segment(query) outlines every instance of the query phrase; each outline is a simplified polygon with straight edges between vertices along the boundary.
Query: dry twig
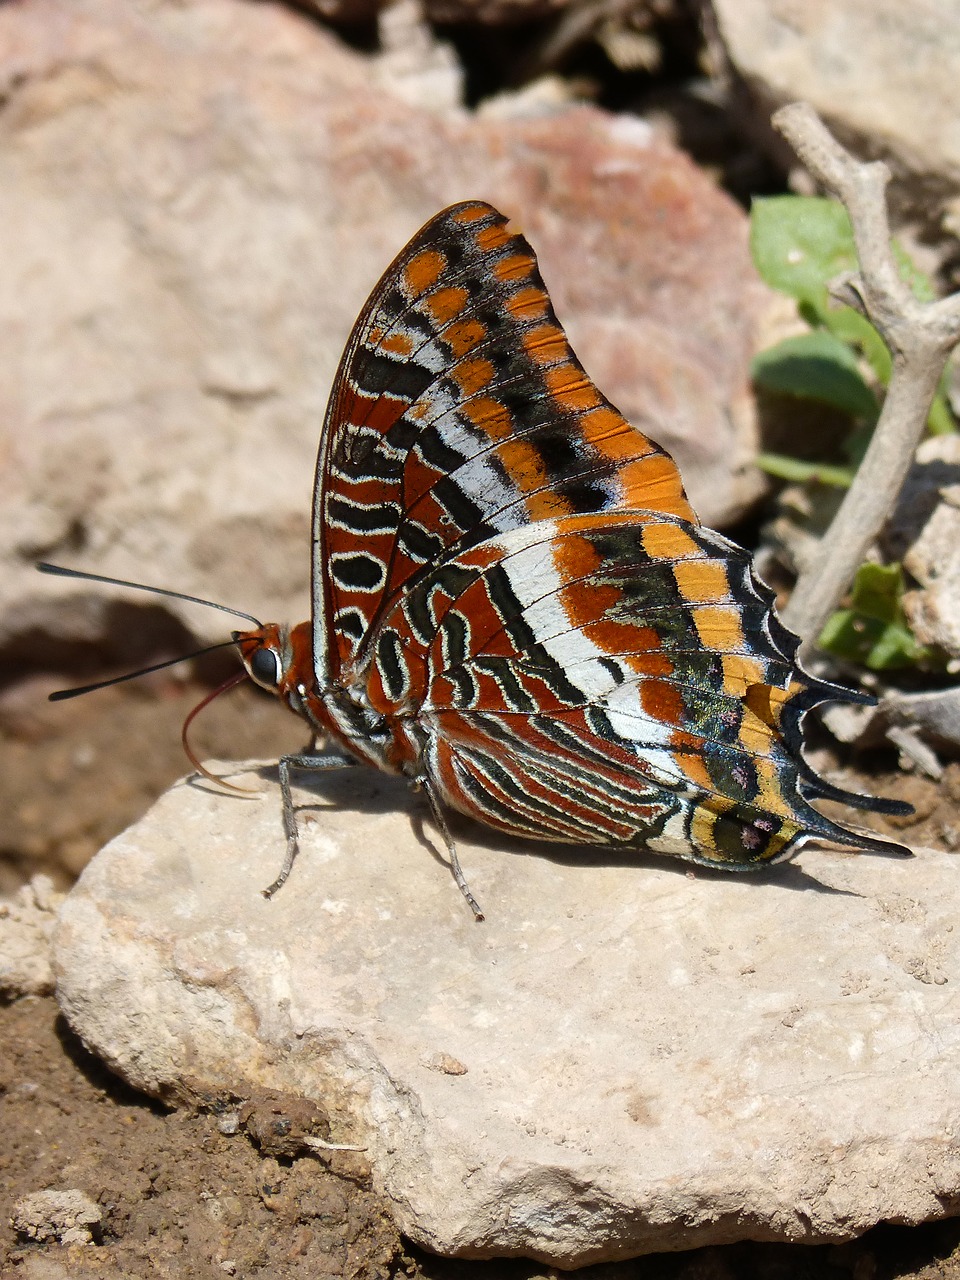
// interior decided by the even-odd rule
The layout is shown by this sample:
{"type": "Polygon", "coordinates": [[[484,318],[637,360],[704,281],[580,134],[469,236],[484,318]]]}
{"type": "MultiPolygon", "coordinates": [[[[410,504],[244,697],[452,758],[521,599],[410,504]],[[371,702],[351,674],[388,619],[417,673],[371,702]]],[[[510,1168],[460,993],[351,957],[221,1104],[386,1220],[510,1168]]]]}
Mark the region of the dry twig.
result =
{"type": "Polygon", "coordinates": [[[918,444],[947,356],[960,339],[960,294],[926,304],[917,300],[901,278],[891,251],[884,190],[891,174],[883,162],[859,163],[839,145],[810,106],[801,102],[782,108],[773,117],[774,126],[786,137],[810,173],[843,202],[851,219],[860,269],[837,280],[830,291],[839,300],[865,313],[887,344],[892,356],[893,373],[873,438],[852,485],[820,546],[814,561],[800,576],[784,614],[784,622],[803,637],[805,649],[813,646],[892,509],[918,444]]]}

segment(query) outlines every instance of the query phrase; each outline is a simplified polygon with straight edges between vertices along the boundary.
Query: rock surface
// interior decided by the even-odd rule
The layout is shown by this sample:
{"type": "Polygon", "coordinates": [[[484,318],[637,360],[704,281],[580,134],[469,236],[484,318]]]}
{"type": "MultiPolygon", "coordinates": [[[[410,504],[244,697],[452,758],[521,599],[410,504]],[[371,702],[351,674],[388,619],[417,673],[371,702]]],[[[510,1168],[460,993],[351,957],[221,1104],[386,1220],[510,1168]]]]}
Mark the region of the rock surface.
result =
{"type": "MultiPolygon", "coordinates": [[[[433,113],[392,96],[378,83],[376,60],[357,53],[302,16],[272,3],[26,0],[0,8],[0,206],[5,268],[0,277],[0,565],[0,639],[35,654],[38,638],[96,642],[142,625],[108,607],[105,592],[37,577],[31,563],[41,557],[203,595],[267,617],[298,622],[309,602],[309,513],[317,442],[329,387],[343,344],[370,287],[411,234],[441,207],[462,198],[485,196],[519,219],[537,250],[560,315],[591,375],[621,409],[677,456],[695,504],[713,526],[733,518],[756,495],[755,428],[748,376],[754,329],[767,297],[749,263],[745,214],[681,153],[655,137],[645,123],[583,106],[524,119],[477,118],[459,109],[433,113]]],[[[209,611],[173,605],[200,638],[223,638],[222,620],[209,611]]]]}
{"type": "Polygon", "coordinates": [[[64,896],[54,890],[53,882],[46,875],[38,875],[15,893],[11,900],[0,900],[0,998],[11,999],[27,995],[49,995],[54,991],[54,981],[50,953],[50,945],[58,910],[64,896]]]}
{"type": "Polygon", "coordinates": [[[920,642],[940,646],[953,660],[960,660],[960,436],[935,436],[922,442],[901,494],[894,520],[893,536],[906,570],[919,585],[904,595],[903,605],[913,631],[920,642]]]}
{"type": "Polygon", "coordinates": [[[62,908],[55,953],[61,1007],[81,1038],[134,1085],[166,1096],[203,1091],[302,1093],[329,1115],[331,1141],[360,1144],[402,1230],[432,1250],[466,1256],[528,1255],[564,1267],[660,1250],[748,1238],[813,1242],[849,1238],[883,1219],[914,1223],[960,1209],[960,934],[955,925],[957,858],[924,850],[910,862],[806,850],[801,861],[757,877],[691,872],[681,864],[515,844],[466,825],[459,835],[460,859],[488,918],[476,925],[430,842],[437,843],[403,783],[357,769],[306,780],[303,851],[289,884],[270,902],[259,896],[282,855],[275,770],[266,768],[259,800],[216,795],[208,785],[180,784],[92,862],[62,908]]]}
{"type": "Polygon", "coordinates": [[[104,1212],[86,1193],[78,1189],[60,1190],[51,1188],[25,1196],[15,1204],[11,1224],[16,1232],[23,1240],[41,1243],[53,1239],[65,1246],[91,1244],[102,1222],[104,1212]]]}
{"type": "Polygon", "coordinates": [[[831,0],[711,0],[718,33],[727,57],[758,98],[761,113],[797,99],[809,102],[842,139],[869,153],[882,155],[912,187],[912,202],[919,207],[936,195],[956,197],[960,189],[960,133],[956,126],[956,85],[960,70],[960,9],[936,0],[846,0],[840,5],[831,0]]]}

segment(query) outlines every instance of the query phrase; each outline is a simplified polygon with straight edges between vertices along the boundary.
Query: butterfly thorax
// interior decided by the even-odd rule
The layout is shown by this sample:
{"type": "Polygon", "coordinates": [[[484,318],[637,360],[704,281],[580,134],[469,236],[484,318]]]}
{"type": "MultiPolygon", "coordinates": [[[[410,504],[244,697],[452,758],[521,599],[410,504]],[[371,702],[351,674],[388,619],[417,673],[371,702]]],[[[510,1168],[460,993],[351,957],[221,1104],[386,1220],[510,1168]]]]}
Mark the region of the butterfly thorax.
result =
{"type": "Polygon", "coordinates": [[[384,714],[369,701],[366,678],[360,675],[322,688],[318,683],[313,659],[311,623],[303,622],[290,629],[274,623],[234,635],[244,666],[253,681],[276,696],[309,724],[311,731],[325,743],[342,748],[362,760],[389,772],[418,773],[422,747],[411,717],[384,714]]]}

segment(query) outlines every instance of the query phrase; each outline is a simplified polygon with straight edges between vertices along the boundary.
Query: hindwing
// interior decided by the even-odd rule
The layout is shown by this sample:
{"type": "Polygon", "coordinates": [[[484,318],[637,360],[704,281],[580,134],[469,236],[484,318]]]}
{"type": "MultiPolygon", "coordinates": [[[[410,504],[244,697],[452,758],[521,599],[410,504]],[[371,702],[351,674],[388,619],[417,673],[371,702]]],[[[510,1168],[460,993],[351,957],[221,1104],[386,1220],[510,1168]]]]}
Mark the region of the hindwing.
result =
{"type": "Polygon", "coordinates": [[[755,577],[747,553],[698,523],[671,457],[625,420],[594,386],[573,353],[551,306],[531,248],[490,205],[475,201],[451,207],[428,223],[384,274],[358,321],[340,366],[321,441],[314,506],[314,660],[319,688],[350,689],[387,738],[418,745],[408,770],[425,779],[437,799],[502,829],[553,840],[638,845],[704,862],[738,867],[785,858],[810,836],[872,851],[901,848],[830,822],[808,802],[819,795],[895,812],[899,806],[842,792],[821,780],[802,759],[801,718],[816,703],[861,696],[808,676],[797,663],[798,639],[777,621],[771,591],[755,577]]]}
{"type": "Polygon", "coordinates": [[[772,592],[755,577],[748,554],[711,530],[657,513],[634,511],[539,522],[492,538],[461,557],[434,581],[426,581],[385,618],[385,628],[417,646],[429,638],[418,719],[428,735],[427,761],[434,784],[449,804],[497,827],[547,839],[636,845],[709,863],[741,866],[788,857],[808,837],[877,851],[887,842],[843,828],[812,808],[810,798],[823,795],[857,804],[864,801],[819,780],[802,759],[801,717],[820,702],[861,697],[805,674],[796,663],[797,639],[775,619],[772,592]]]}

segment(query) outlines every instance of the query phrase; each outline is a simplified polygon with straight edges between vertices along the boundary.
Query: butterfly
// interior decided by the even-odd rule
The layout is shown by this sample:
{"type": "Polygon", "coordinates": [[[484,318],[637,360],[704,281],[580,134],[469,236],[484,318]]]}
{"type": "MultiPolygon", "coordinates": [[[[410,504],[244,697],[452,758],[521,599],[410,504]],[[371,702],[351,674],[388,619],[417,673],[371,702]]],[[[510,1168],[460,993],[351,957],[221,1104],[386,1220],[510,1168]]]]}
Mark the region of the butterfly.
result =
{"type": "Polygon", "coordinates": [[[455,878],[478,918],[482,915],[463,876],[445,814],[452,809],[504,832],[534,839],[647,850],[736,871],[790,858],[810,839],[871,852],[910,854],[903,846],[832,822],[809,803],[817,796],[888,813],[910,813],[910,806],[844,791],[817,775],[802,755],[802,719],[809,709],[828,701],[869,702],[870,697],[808,675],[797,662],[798,638],[778,621],[772,591],[756,577],[746,551],[698,522],[671,456],[627,422],[586,375],[557,319],[529,243],[490,204],[471,200],[446,209],[427,222],[384,273],[355,324],[335,377],[320,442],[312,502],[312,619],[291,628],[270,624],[233,634],[248,675],[305,720],[323,748],[280,760],[288,858],[272,892],[288,874],[299,842],[289,771],[362,762],[404,776],[424,792],[446,844],[455,878]]]}

